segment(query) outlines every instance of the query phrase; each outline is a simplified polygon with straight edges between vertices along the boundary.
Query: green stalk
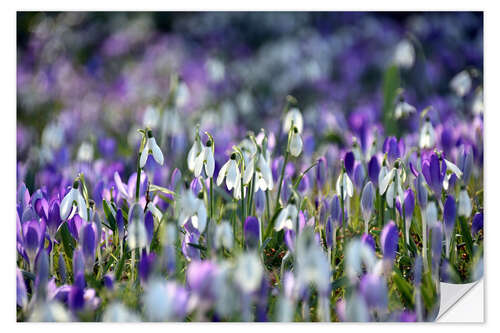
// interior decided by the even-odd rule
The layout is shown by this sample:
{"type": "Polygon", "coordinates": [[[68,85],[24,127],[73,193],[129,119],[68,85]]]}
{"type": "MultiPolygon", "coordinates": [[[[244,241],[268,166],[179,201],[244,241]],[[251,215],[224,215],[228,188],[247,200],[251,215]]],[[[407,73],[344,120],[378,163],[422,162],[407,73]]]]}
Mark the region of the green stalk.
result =
{"type": "Polygon", "coordinates": [[[139,202],[140,188],[141,169],[140,166],[140,155],[141,153],[139,151],[139,155],[137,161],[137,172],[136,187],[136,191],[135,195],[136,199],[136,202],[139,202]]]}
{"type": "Polygon", "coordinates": [[[285,170],[289,155],[288,148],[287,146],[287,150],[285,152],[284,158],[284,162],[282,168],[280,178],[278,190],[276,199],[275,210],[276,211],[278,207],[279,203],[282,186],[284,175],[285,170]]]}
{"type": "Polygon", "coordinates": [[[245,204],[244,191],[243,178],[243,174],[241,174],[241,187],[240,185],[241,193],[241,197],[242,213],[242,217],[241,226],[242,226],[241,230],[242,230],[241,234],[242,248],[244,247],[244,225],[246,217],[245,214],[245,204]]]}

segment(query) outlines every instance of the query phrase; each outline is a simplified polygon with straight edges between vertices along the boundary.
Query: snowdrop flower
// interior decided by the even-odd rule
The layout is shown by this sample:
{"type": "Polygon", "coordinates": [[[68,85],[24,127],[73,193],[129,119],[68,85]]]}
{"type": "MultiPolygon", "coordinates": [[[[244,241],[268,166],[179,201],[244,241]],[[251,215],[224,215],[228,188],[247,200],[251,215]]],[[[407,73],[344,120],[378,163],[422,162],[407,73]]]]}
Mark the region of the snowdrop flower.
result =
{"type": "Polygon", "coordinates": [[[353,283],[356,282],[363,273],[363,266],[367,267],[366,268],[367,272],[372,272],[376,264],[376,259],[375,254],[371,247],[363,242],[359,239],[354,239],[347,244],[345,259],[346,265],[346,274],[353,283]]]}
{"type": "Polygon", "coordinates": [[[255,192],[257,192],[259,189],[263,191],[269,190],[270,191],[273,189],[274,185],[270,160],[269,151],[267,151],[267,158],[261,153],[258,159],[257,165],[256,182],[255,192]]]}
{"type": "Polygon", "coordinates": [[[236,282],[244,292],[249,293],[254,292],[260,285],[261,281],[264,271],[261,263],[257,254],[258,253],[252,252],[244,252],[238,259],[235,269],[234,273],[234,277],[236,282]]]}
{"type": "Polygon", "coordinates": [[[395,110],[395,115],[396,119],[398,119],[406,117],[416,112],[416,108],[408,103],[403,100],[405,99],[401,99],[397,104],[395,110]]]}
{"type": "Polygon", "coordinates": [[[216,226],[215,235],[215,244],[217,249],[224,248],[230,250],[233,246],[233,234],[231,225],[226,221],[224,221],[220,224],[216,226]]]}
{"type": "Polygon", "coordinates": [[[157,144],[155,139],[152,134],[152,130],[147,130],[147,136],[146,143],[141,153],[140,160],[140,168],[144,168],[145,165],[148,157],[151,154],[156,162],[161,165],[163,165],[164,159],[163,154],[161,150],[157,144]]]}
{"type": "Polygon", "coordinates": [[[408,69],[412,67],[414,63],[415,57],[415,51],[413,46],[408,39],[404,39],[397,44],[394,54],[394,61],[399,67],[408,69]]]}
{"type": "Polygon", "coordinates": [[[337,180],[336,185],[336,191],[339,196],[343,194],[343,199],[345,200],[347,196],[352,197],[353,195],[353,186],[352,182],[349,177],[345,171],[344,167],[337,180]]]}
{"type": "Polygon", "coordinates": [[[236,186],[240,183],[240,179],[241,175],[236,160],[236,153],[232,153],[229,160],[222,166],[219,172],[217,179],[217,185],[220,186],[225,178],[226,180],[226,185],[228,190],[235,188],[236,193],[236,186]]]}
{"type": "Polygon", "coordinates": [[[134,313],[126,308],[123,304],[119,303],[113,303],[108,306],[105,311],[103,315],[103,322],[140,322],[140,318],[134,313]]]}
{"type": "Polygon", "coordinates": [[[443,159],[444,163],[445,162],[447,169],[448,170],[452,173],[456,175],[459,179],[461,178],[463,173],[462,172],[458,167],[458,166],[448,160],[444,158],[443,159]]]}
{"type": "Polygon", "coordinates": [[[178,221],[180,226],[184,226],[190,218],[192,226],[198,230],[200,234],[204,232],[207,222],[207,212],[203,198],[203,194],[201,191],[198,196],[199,197],[195,197],[191,190],[187,189],[182,193],[180,200],[180,212],[178,221]]]}
{"type": "Polygon", "coordinates": [[[243,156],[245,163],[244,162],[245,167],[243,175],[243,183],[244,185],[248,185],[252,179],[255,169],[255,158],[256,158],[255,154],[252,154],[247,151],[243,151],[243,156]]]}
{"type": "Polygon", "coordinates": [[[472,206],[471,201],[467,192],[464,185],[463,185],[459,194],[458,205],[458,215],[466,218],[470,217],[472,210],[472,206]]]}
{"type": "Polygon", "coordinates": [[[63,199],[60,206],[60,216],[62,220],[66,220],[69,217],[73,207],[73,203],[76,203],[80,217],[86,221],[90,220],[89,219],[88,212],[85,200],[83,196],[79,190],[79,181],[74,181],[72,188],[66,195],[63,199]]]}
{"type": "Polygon", "coordinates": [[[470,75],[467,70],[463,70],[454,77],[453,78],[450,82],[450,86],[453,91],[460,97],[462,97],[466,95],[470,90],[472,85],[472,80],[470,75]]]}
{"type": "Polygon", "coordinates": [[[301,113],[299,109],[297,108],[292,108],[286,114],[283,126],[283,130],[285,133],[289,133],[292,129],[292,125],[297,128],[297,133],[301,134],[303,130],[303,118],[301,113]]]}
{"type": "Polygon", "coordinates": [[[201,143],[198,131],[197,129],[194,142],[188,153],[187,160],[188,169],[192,172],[194,172],[195,171],[196,159],[203,149],[203,147],[201,143]]]}
{"type": "Polygon", "coordinates": [[[294,202],[292,201],[285,207],[281,210],[276,220],[274,230],[279,231],[283,229],[294,230],[295,228],[295,222],[297,218],[298,212],[297,207],[296,207],[294,202]]]}
{"type": "Polygon", "coordinates": [[[194,175],[198,177],[200,176],[203,166],[205,167],[205,172],[208,178],[212,178],[214,173],[215,164],[214,155],[214,148],[213,143],[211,139],[209,139],[204,147],[202,147],[201,151],[195,159],[194,171],[194,175]]]}
{"type": "Polygon", "coordinates": [[[436,140],[435,130],[434,129],[430,121],[430,117],[427,117],[424,124],[421,129],[420,134],[419,142],[419,146],[421,149],[434,147],[436,140]]]}
{"type": "Polygon", "coordinates": [[[292,156],[297,157],[301,154],[303,145],[302,139],[296,126],[294,126],[294,127],[291,134],[290,141],[290,152],[292,156]]]}
{"type": "Polygon", "coordinates": [[[380,183],[379,192],[380,196],[386,193],[386,200],[389,207],[392,208],[393,206],[395,195],[399,198],[400,202],[403,202],[404,198],[404,193],[402,189],[402,184],[405,178],[404,171],[399,167],[399,163],[396,161],[396,167],[392,168],[390,172],[387,173],[380,183]]]}

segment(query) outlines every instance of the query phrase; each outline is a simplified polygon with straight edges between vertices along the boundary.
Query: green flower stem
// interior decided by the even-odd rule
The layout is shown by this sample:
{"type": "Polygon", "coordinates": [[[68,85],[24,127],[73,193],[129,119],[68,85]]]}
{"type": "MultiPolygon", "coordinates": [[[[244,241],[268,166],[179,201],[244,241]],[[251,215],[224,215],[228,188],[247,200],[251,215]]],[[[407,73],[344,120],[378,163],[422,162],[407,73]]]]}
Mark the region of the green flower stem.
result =
{"type": "Polygon", "coordinates": [[[277,208],[278,209],[281,191],[283,182],[284,174],[287,162],[288,162],[289,154],[289,152],[288,147],[286,151],[285,150],[284,160],[281,172],[278,190],[276,200],[275,209],[274,209],[276,213],[277,208]]]}
{"type": "Polygon", "coordinates": [[[245,210],[246,209],[245,206],[244,189],[243,180],[243,174],[241,174],[241,187],[240,185],[241,193],[241,202],[242,208],[241,227],[241,241],[242,249],[244,246],[244,225],[246,217],[245,210]]]}
{"type": "Polygon", "coordinates": [[[140,162],[140,158],[141,152],[139,152],[137,162],[137,171],[136,188],[136,192],[135,194],[136,202],[139,202],[140,190],[140,183],[141,173],[140,162]]]}

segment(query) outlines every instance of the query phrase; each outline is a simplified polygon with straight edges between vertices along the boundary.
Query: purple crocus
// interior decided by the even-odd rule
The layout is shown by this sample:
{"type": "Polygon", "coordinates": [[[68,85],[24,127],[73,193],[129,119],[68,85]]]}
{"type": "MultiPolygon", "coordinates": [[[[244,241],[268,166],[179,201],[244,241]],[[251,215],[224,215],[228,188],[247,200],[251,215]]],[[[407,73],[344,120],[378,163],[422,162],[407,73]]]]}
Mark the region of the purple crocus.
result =
{"type": "Polygon", "coordinates": [[[364,166],[360,163],[356,163],[353,174],[353,182],[355,186],[358,191],[362,188],[365,177],[366,176],[364,166]]]}
{"type": "Polygon", "coordinates": [[[73,267],[73,275],[75,276],[79,273],[84,273],[85,267],[85,262],[82,250],[81,249],[77,249],[73,254],[73,261],[72,259],[73,267]]]}
{"type": "Polygon", "coordinates": [[[446,164],[436,153],[432,153],[429,160],[425,160],[422,164],[422,172],[424,175],[426,181],[429,186],[434,192],[437,196],[441,196],[441,190],[443,186],[443,181],[446,174],[446,164]]]}
{"type": "Polygon", "coordinates": [[[150,248],[154,233],[154,220],[152,212],[149,210],[148,210],[145,215],[145,221],[144,219],[146,234],[147,246],[150,248]]]}
{"type": "Polygon", "coordinates": [[[344,157],[344,163],[345,169],[347,173],[350,177],[352,177],[354,169],[355,156],[353,152],[351,151],[350,151],[346,153],[344,157]]]}
{"type": "Polygon", "coordinates": [[[474,215],[472,222],[472,226],[471,230],[474,237],[480,230],[484,229],[483,228],[483,214],[484,213],[480,212],[474,215]]]}
{"type": "Polygon", "coordinates": [[[35,259],[42,244],[44,237],[44,233],[41,225],[38,221],[32,220],[24,223],[23,228],[23,246],[25,250],[29,260],[29,265],[33,271],[35,259]]]}
{"type": "Polygon", "coordinates": [[[459,153],[457,163],[458,161],[457,165],[463,173],[462,180],[464,184],[468,184],[470,177],[473,165],[473,153],[472,149],[468,146],[462,146],[459,153]]]}
{"type": "Polygon", "coordinates": [[[96,244],[96,234],[92,223],[86,223],[82,230],[81,241],[82,251],[84,259],[85,267],[85,272],[90,273],[93,269],[95,260],[96,244]]]}
{"type": "Polygon", "coordinates": [[[245,245],[250,248],[255,248],[258,246],[260,238],[260,229],[259,220],[254,216],[248,216],[245,221],[244,226],[245,245]]]}
{"type": "Polygon", "coordinates": [[[186,278],[186,283],[190,290],[194,293],[205,299],[209,299],[213,297],[214,291],[212,288],[212,282],[215,277],[216,273],[216,268],[214,264],[210,261],[206,261],[194,260],[189,265],[187,269],[186,278]]]}
{"type": "Polygon", "coordinates": [[[409,242],[409,231],[411,226],[411,222],[415,204],[415,200],[413,192],[414,191],[410,188],[405,192],[404,199],[403,208],[404,206],[405,224],[405,238],[407,245],[409,242]]]}
{"type": "Polygon", "coordinates": [[[385,139],[383,146],[383,152],[387,154],[387,157],[390,163],[393,164],[395,160],[402,156],[399,147],[396,137],[392,136],[385,139]]]}
{"type": "Polygon", "coordinates": [[[316,173],[316,183],[318,187],[318,188],[322,188],[326,182],[327,178],[327,162],[326,157],[322,156],[317,160],[316,173]]]}
{"type": "Polygon", "coordinates": [[[443,212],[443,220],[446,233],[450,233],[452,232],[455,225],[456,213],[456,206],[454,197],[451,195],[449,195],[446,200],[444,205],[443,212]]]}
{"type": "Polygon", "coordinates": [[[398,245],[398,230],[396,225],[393,221],[389,221],[384,227],[382,231],[380,239],[381,241],[381,246],[383,254],[384,259],[389,261],[392,263],[396,257],[396,253],[398,245]]]}
{"type": "Polygon", "coordinates": [[[48,209],[47,228],[48,232],[51,239],[54,240],[58,229],[62,223],[62,220],[60,216],[60,209],[59,204],[57,201],[53,201],[50,206],[49,211],[48,209]]]}
{"type": "Polygon", "coordinates": [[[380,166],[377,158],[374,154],[374,156],[372,156],[368,164],[368,173],[369,177],[373,184],[378,185],[378,179],[380,171],[380,166]]]}
{"type": "Polygon", "coordinates": [[[28,303],[28,297],[27,293],[26,286],[23,276],[20,270],[16,266],[16,304],[24,309],[28,303]]]}
{"type": "Polygon", "coordinates": [[[156,255],[153,253],[148,254],[144,248],[139,262],[138,268],[140,280],[142,284],[145,284],[149,278],[152,272],[153,272],[156,255]]]}
{"type": "Polygon", "coordinates": [[[432,254],[432,258],[431,260],[433,269],[435,274],[436,274],[440,264],[442,248],[442,224],[438,221],[431,229],[432,235],[431,246],[432,254]]]}
{"type": "Polygon", "coordinates": [[[384,278],[380,275],[368,273],[363,276],[360,281],[360,290],[361,294],[364,298],[368,307],[375,309],[383,309],[387,308],[388,298],[388,294],[387,285],[384,278]]]}
{"type": "Polygon", "coordinates": [[[116,217],[115,218],[117,227],[118,235],[120,240],[123,241],[125,234],[124,221],[123,214],[121,209],[118,209],[116,213],[116,217]]]}
{"type": "Polygon", "coordinates": [[[340,221],[341,217],[341,212],[340,201],[338,195],[335,195],[332,200],[330,206],[330,213],[332,218],[334,222],[338,223],[340,221]]]}
{"type": "Polygon", "coordinates": [[[369,221],[371,217],[374,205],[375,195],[375,189],[371,181],[369,181],[365,186],[362,193],[361,198],[361,207],[363,215],[363,218],[365,222],[365,233],[368,233],[369,221]]]}
{"type": "Polygon", "coordinates": [[[361,242],[369,246],[373,251],[375,254],[376,248],[376,246],[375,241],[371,235],[367,233],[364,233],[361,238],[361,242]]]}
{"type": "Polygon", "coordinates": [[[415,180],[415,185],[417,196],[418,201],[421,207],[424,208],[427,206],[428,194],[424,184],[424,178],[421,173],[420,173],[415,180]]]}
{"type": "Polygon", "coordinates": [[[103,279],[103,283],[106,289],[110,290],[111,292],[114,288],[114,279],[113,275],[108,273],[109,274],[104,275],[103,279]]]}

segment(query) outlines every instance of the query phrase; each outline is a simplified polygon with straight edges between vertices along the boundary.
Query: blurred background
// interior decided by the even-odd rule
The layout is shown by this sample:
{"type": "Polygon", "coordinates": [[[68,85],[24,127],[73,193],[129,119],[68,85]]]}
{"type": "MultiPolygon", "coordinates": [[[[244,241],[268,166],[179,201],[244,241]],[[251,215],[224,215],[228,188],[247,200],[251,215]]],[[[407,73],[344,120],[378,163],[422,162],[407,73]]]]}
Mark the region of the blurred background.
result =
{"type": "MultiPolygon", "coordinates": [[[[114,13],[99,12],[37,13],[17,12],[17,181],[26,183],[30,191],[43,185],[49,187],[70,182],[78,170],[84,170],[97,178],[110,179],[114,171],[129,175],[134,169],[139,136],[135,130],[147,126],[153,128],[166,157],[166,172],[158,176],[158,184],[162,185],[171,169],[185,165],[186,154],[192,142],[197,124],[214,135],[216,146],[216,164],[218,169],[225,160],[228,149],[251,130],[257,133],[263,127],[278,137],[283,106],[287,95],[294,95],[304,115],[304,159],[326,152],[325,142],[335,143],[338,150],[351,143],[341,134],[348,131],[358,137],[365,148],[364,132],[376,125],[383,135],[384,79],[390,66],[396,65],[402,97],[419,111],[432,104],[435,108],[429,114],[433,122],[453,124],[466,116],[474,95],[457,97],[450,90],[450,80],[464,69],[483,71],[483,13],[457,12],[382,13],[290,12],[114,13]]],[[[397,134],[416,132],[418,128],[418,113],[397,124],[397,134]]],[[[474,87],[482,85],[482,75],[475,75],[474,87]]]]}

